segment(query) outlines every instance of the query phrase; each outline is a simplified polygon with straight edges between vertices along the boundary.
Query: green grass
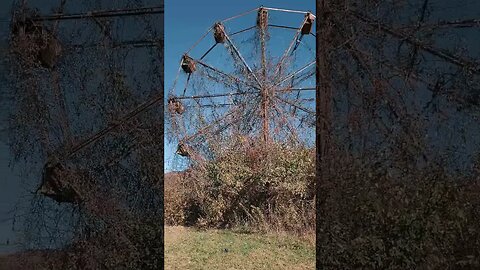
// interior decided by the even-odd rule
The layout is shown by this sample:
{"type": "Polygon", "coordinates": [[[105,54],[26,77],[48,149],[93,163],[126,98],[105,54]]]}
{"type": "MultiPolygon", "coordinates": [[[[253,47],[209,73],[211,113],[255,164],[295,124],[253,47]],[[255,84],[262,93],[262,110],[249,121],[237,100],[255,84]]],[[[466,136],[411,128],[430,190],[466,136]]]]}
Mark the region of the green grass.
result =
{"type": "Polygon", "coordinates": [[[291,270],[315,269],[315,247],[312,241],[308,241],[291,236],[254,234],[242,233],[225,230],[213,230],[203,231],[178,227],[167,227],[165,230],[165,269],[189,269],[193,270],[200,269],[293,269],[291,270]]]}

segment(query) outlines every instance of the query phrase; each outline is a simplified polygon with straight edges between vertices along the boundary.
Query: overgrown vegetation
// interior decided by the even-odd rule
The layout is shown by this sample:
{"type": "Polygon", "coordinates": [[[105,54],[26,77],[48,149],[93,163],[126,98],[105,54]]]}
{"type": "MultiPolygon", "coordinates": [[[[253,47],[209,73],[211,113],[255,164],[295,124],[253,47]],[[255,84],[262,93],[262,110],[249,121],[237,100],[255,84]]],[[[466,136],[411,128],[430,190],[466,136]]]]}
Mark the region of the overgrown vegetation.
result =
{"type": "MultiPolygon", "coordinates": [[[[160,220],[136,219],[129,219],[122,221],[116,221],[113,227],[108,226],[104,230],[97,229],[94,234],[89,237],[79,237],[71,244],[61,249],[33,251],[16,254],[6,258],[4,262],[0,261],[0,269],[23,269],[56,270],[70,269],[74,270],[91,269],[161,269],[163,265],[163,230],[160,220]]],[[[125,219],[125,216],[120,217],[125,219]]]]}
{"type": "Polygon", "coordinates": [[[466,176],[448,172],[444,167],[432,165],[422,170],[396,172],[391,168],[371,165],[351,160],[345,159],[335,161],[333,177],[327,181],[322,182],[320,188],[325,196],[320,199],[317,241],[319,253],[318,258],[327,269],[477,269],[480,265],[480,233],[478,229],[480,209],[480,179],[478,174],[466,176]]]}
{"type": "Polygon", "coordinates": [[[479,152],[478,105],[479,79],[478,48],[473,41],[478,39],[478,15],[470,12],[479,8],[478,3],[463,1],[358,1],[318,0],[317,5],[317,122],[318,172],[319,181],[317,192],[317,267],[321,269],[480,269],[478,222],[480,195],[476,156],[479,152]]]}
{"type": "Polygon", "coordinates": [[[229,228],[241,226],[264,231],[287,231],[299,233],[309,232],[313,234],[315,217],[314,194],[314,150],[298,146],[290,146],[286,144],[271,144],[267,146],[262,144],[242,144],[238,142],[222,148],[214,159],[193,167],[184,173],[167,175],[165,194],[165,219],[167,224],[176,225],[194,225],[199,227],[220,228],[229,228]]]}

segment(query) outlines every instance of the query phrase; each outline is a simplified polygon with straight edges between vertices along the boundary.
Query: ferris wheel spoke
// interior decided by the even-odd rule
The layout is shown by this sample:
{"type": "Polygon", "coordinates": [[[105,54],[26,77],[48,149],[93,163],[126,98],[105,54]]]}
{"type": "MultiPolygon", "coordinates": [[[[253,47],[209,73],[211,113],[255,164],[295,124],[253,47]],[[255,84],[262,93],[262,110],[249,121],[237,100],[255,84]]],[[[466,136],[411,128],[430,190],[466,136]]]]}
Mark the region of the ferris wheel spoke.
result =
{"type": "Polygon", "coordinates": [[[80,150],[86,147],[92,143],[100,139],[113,130],[117,128],[126,122],[147,110],[148,109],[162,100],[163,100],[163,93],[160,93],[149,100],[141,104],[110,125],[97,132],[73,147],[67,155],[67,157],[71,156],[80,150]]]}
{"type": "Polygon", "coordinates": [[[261,89],[257,86],[244,81],[237,77],[226,73],[201,61],[199,60],[195,60],[194,58],[194,61],[198,63],[208,69],[228,78],[237,83],[240,83],[253,88],[257,90],[259,90],[261,89]]]}
{"type": "Polygon", "coordinates": [[[230,112],[222,116],[214,121],[208,125],[200,129],[195,133],[182,139],[182,141],[189,141],[201,135],[207,131],[214,126],[219,124],[222,121],[226,119],[230,116],[237,112],[237,110],[231,110],[230,112]]]}
{"type": "Polygon", "coordinates": [[[281,69],[285,60],[289,54],[291,50],[298,38],[301,32],[303,27],[307,21],[307,17],[305,17],[302,23],[298,29],[297,27],[297,30],[289,46],[285,51],[281,58],[280,59],[279,63],[277,64],[276,73],[281,71],[281,69]]]}
{"type": "Polygon", "coordinates": [[[63,137],[69,147],[73,144],[73,139],[70,128],[67,108],[66,107],[66,102],[64,93],[60,87],[60,80],[59,75],[57,70],[53,70],[53,90],[55,101],[59,107],[60,113],[59,117],[61,122],[60,124],[63,137]]]}
{"type": "Polygon", "coordinates": [[[224,125],[220,126],[216,129],[209,133],[204,136],[204,139],[207,140],[213,138],[214,136],[219,134],[231,127],[235,124],[241,120],[241,118],[237,117],[238,118],[233,118],[233,119],[225,123],[224,125]]]}
{"type": "MultiPolygon", "coordinates": [[[[253,71],[243,57],[240,52],[235,45],[226,32],[227,31],[224,31],[225,37],[228,43],[231,47],[232,49],[240,60],[240,61],[245,67],[249,73],[254,79],[260,88],[262,87],[262,84],[257,77],[253,71]]],[[[233,57],[234,61],[239,61],[234,57],[233,57]]]]}
{"type": "Polygon", "coordinates": [[[411,37],[404,33],[391,28],[387,26],[382,23],[377,21],[370,18],[366,15],[355,11],[350,11],[349,15],[353,16],[370,27],[373,28],[379,29],[383,32],[388,34],[398,39],[400,39],[406,42],[431,55],[435,56],[448,62],[461,68],[465,68],[474,73],[480,74],[480,68],[474,62],[469,59],[458,57],[452,54],[434,46],[429,45],[422,41],[413,37],[411,37]]]}
{"type": "Polygon", "coordinates": [[[297,141],[298,137],[298,135],[294,128],[291,126],[291,122],[290,121],[291,117],[288,117],[281,108],[273,104],[273,107],[274,109],[287,127],[289,131],[297,141]]]}
{"type": "Polygon", "coordinates": [[[304,36],[305,35],[300,35],[300,36],[295,43],[294,47],[291,53],[292,55],[295,52],[300,44],[303,44],[302,40],[304,36]]]}
{"type": "Polygon", "coordinates": [[[186,93],[187,88],[189,84],[191,78],[191,74],[189,74],[187,78],[187,80],[183,91],[183,95],[187,94],[186,93]]]}
{"type": "Polygon", "coordinates": [[[315,76],[316,72],[315,69],[311,68],[313,69],[311,71],[307,73],[303,73],[303,74],[295,78],[295,82],[293,86],[292,87],[300,85],[304,82],[310,79],[315,76]]]}
{"type": "Polygon", "coordinates": [[[152,14],[164,14],[164,9],[163,4],[162,6],[148,7],[128,9],[122,9],[103,11],[102,10],[83,13],[68,14],[58,13],[50,15],[40,16],[36,16],[32,18],[32,21],[38,22],[39,21],[50,21],[71,20],[75,20],[93,18],[121,17],[122,16],[138,16],[152,14]]]}
{"type": "MultiPolygon", "coordinates": [[[[300,94],[302,92],[298,91],[295,98],[297,100],[299,100],[300,94]]],[[[295,114],[297,109],[298,108],[292,107],[292,114],[295,114]]]]}
{"type": "MultiPolygon", "coordinates": [[[[224,80],[223,77],[222,77],[217,74],[212,74],[208,72],[206,72],[201,75],[203,75],[205,79],[209,80],[215,83],[222,84],[224,87],[229,88],[235,88],[235,82],[224,80]]],[[[210,95],[210,92],[206,91],[203,92],[206,92],[206,95],[210,95]]]]}
{"type": "Polygon", "coordinates": [[[204,35],[190,48],[189,49],[185,54],[187,54],[201,42],[213,29],[213,27],[210,27],[204,35]]]}
{"type": "Polygon", "coordinates": [[[229,92],[231,93],[217,94],[198,95],[196,96],[183,96],[175,97],[175,99],[196,99],[207,98],[222,97],[226,97],[230,96],[241,95],[255,94],[257,93],[241,92],[229,92]]]}
{"type": "Polygon", "coordinates": [[[311,111],[310,110],[303,107],[294,103],[294,102],[289,101],[284,99],[277,96],[275,98],[282,102],[297,108],[298,109],[310,114],[315,115],[315,112],[311,111]]]}
{"type": "Polygon", "coordinates": [[[200,58],[200,60],[204,59],[217,45],[219,43],[216,43],[208,49],[200,58]]]}
{"type": "Polygon", "coordinates": [[[317,61],[313,61],[298,70],[291,73],[282,79],[277,83],[276,82],[275,86],[281,85],[284,82],[290,79],[296,75],[302,72],[307,69],[311,66],[313,66],[316,62],[317,61]]]}
{"type": "Polygon", "coordinates": [[[316,90],[316,87],[305,87],[301,88],[286,88],[278,90],[275,91],[278,92],[285,92],[298,91],[302,92],[300,91],[312,91],[316,90]]]}

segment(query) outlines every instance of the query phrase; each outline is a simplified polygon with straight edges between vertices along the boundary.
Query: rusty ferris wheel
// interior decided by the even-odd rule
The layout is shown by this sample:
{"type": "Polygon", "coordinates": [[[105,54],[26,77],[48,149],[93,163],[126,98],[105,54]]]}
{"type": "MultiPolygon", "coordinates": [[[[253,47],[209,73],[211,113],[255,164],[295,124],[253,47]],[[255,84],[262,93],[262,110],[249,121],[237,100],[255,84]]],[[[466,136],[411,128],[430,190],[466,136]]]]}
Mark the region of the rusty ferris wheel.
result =
{"type": "MultiPolygon", "coordinates": [[[[87,1],[75,4],[62,0],[58,8],[51,2],[53,13],[46,15],[37,7],[43,4],[39,1],[17,1],[12,10],[9,58],[11,65],[13,101],[11,105],[13,109],[11,126],[12,134],[12,148],[17,155],[32,163],[45,159],[40,184],[35,192],[61,203],[76,203],[84,200],[88,192],[80,192],[88,183],[101,178],[99,168],[108,163],[115,164],[126,160],[139,141],[155,136],[155,145],[159,143],[161,135],[139,134],[138,123],[153,125],[161,118],[161,114],[151,117],[155,105],[159,105],[163,99],[163,72],[160,64],[163,60],[163,37],[157,33],[163,28],[163,6],[146,7],[141,3],[94,3],[87,1]],[[109,5],[114,9],[105,9],[84,11],[85,7],[91,9],[90,5],[109,5]],[[138,59],[148,59],[147,64],[139,64],[138,59]],[[96,164],[88,164],[94,155],[96,164]],[[135,84],[136,80],[142,80],[142,84],[135,84]],[[123,150],[122,158],[116,154],[123,150]],[[127,25],[130,31],[123,31],[127,25]],[[140,75],[149,80],[139,79],[140,75]],[[145,95],[151,95],[146,101],[145,95]],[[136,73],[130,70],[141,71],[136,73]],[[122,140],[128,144],[123,145],[122,140]]],[[[138,169],[128,168],[133,172],[138,169]]]]}
{"type": "Polygon", "coordinates": [[[178,141],[176,154],[192,159],[201,158],[209,140],[213,141],[220,136],[245,135],[256,138],[259,142],[265,142],[291,140],[300,141],[305,140],[305,134],[314,127],[315,69],[314,37],[313,30],[315,17],[311,12],[264,7],[260,7],[215,23],[181,58],[180,66],[172,87],[168,94],[168,107],[171,139],[178,141]]]}

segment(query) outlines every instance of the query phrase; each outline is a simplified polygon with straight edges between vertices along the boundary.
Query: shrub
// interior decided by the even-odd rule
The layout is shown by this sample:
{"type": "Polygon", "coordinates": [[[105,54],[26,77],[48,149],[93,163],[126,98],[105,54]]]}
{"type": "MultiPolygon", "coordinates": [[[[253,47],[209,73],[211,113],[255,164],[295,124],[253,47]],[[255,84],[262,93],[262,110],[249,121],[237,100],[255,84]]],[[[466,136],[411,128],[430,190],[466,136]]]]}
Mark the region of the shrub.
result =
{"type": "Polygon", "coordinates": [[[222,228],[241,226],[265,230],[285,230],[302,232],[306,230],[313,231],[315,215],[314,196],[314,151],[305,147],[273,143],[268,145],[247,143],[241,144],[237,142],[223,147],[221,151],[216,151],[214,159],[191,168],[180,176],[166,181],[165,190],[165,215],[167,223],[174,224],[183,224],[188,223],[199,226],[222,228]]]}

